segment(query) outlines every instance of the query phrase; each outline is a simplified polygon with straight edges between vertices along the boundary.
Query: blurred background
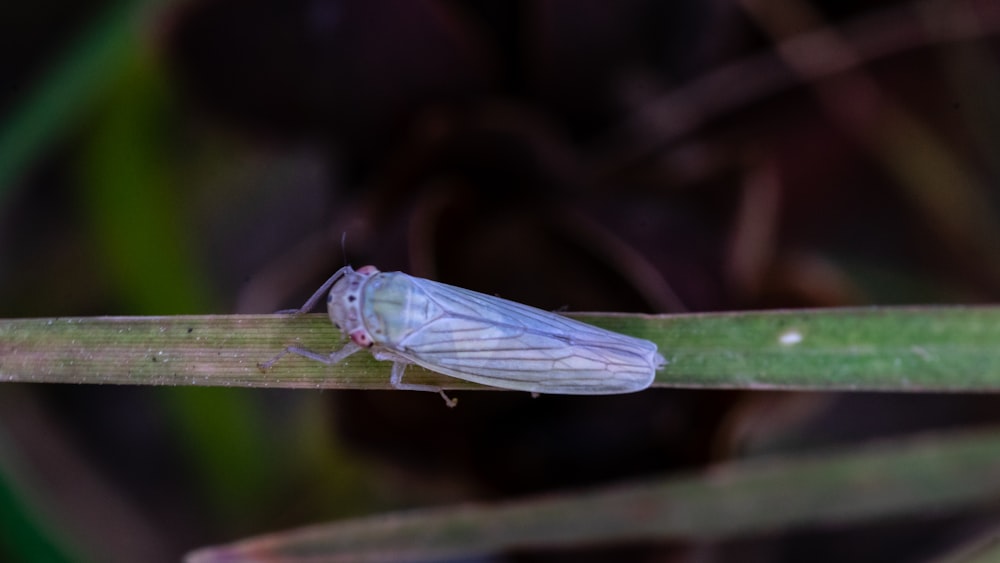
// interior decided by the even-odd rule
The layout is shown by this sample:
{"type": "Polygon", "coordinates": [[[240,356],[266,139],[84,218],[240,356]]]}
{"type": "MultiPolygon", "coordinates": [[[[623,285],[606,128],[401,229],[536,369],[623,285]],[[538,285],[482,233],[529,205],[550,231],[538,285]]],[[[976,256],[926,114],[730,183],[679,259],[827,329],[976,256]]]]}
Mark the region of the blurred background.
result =
{"type": "MultiPolygon", "coordinates": [[[[4,3],[0,18],[0,317],[262,313],[297,306],[344,262],[410,273],[553,310],[668,313],[885,304],[996,302],[1000,296],[1000,41],[1000,5],[993,2],[757,2],[346,0],[208,0],[81,3],[42,0],[4,3]]],[[[623,397],[531,397],[524,393],[459,393],[460,407],[448,410],[434,394],[4,384],[0,391],[0,560],[173,561],[194,547],[309,523],[461,501],[491,501],[697,470],[710,463],[768,454],[807,451],[932,429],[980,425],[1000,419],[1000,403],[994,396],[730,392],[657,389],[623,397]]],[[[496,560],[789,561],[909,561],[943,550],[983,515],[961,513],[712,544],[662,544],[507,554],[496,560]]]]}

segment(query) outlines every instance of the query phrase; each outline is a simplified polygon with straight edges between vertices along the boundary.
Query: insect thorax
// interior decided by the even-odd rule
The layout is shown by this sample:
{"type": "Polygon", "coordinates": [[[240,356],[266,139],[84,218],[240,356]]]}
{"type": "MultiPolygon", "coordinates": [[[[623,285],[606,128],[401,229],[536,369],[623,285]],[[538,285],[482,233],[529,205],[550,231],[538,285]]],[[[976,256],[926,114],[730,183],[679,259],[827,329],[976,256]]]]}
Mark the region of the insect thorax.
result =
{"type": "Polygon", "coordinates": [[[349,272],[331,289],[328,301],[329,318],[348,336],[358,330],[364,330],[376,344],[394,346],[441,314],[440,310],[417,285],[412,277],[399,272],[383,273],[373,269],[364,268],[349,272]]]}
{"type": "Polygon", "coordinates": [[[399,272],[379,273],[370,279],[364,289],[364,298],[361,306],[362,318],[373,339],[377,342],[392,346],[400,343],[408,336],[442,314],[437,305],[429,299],[412,277],[399,272]]]}

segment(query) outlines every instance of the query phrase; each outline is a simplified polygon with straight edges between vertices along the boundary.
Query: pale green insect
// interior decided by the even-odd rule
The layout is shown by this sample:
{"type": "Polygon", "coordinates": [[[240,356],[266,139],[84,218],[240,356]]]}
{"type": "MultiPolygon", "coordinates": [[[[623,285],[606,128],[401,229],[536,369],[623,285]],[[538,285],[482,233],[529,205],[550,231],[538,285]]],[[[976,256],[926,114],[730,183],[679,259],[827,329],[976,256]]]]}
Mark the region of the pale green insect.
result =
{"type": "Polygon", "coordinates": [[[402,382],[405,367],[413,363],[442,374],[495,387],[541,393],[589,395],[627,393],[643,390],[651,384],[656,373],[666,362],[654,343],[610,331],[515,302],[397,272],[381,272],[372,265],[355,270],[348,266],[337,271],[295,314],[311,311],[328,290],[327,302],[330,319],[350,340],[342,349],[326,355],[291,346],[261,367],[266,369],[288,351],[332,365],[367,347],[376,359],[393,362],[390,383],[397,389],[439,392],[451,407],[455,403],[438,387],[402,382]]]}

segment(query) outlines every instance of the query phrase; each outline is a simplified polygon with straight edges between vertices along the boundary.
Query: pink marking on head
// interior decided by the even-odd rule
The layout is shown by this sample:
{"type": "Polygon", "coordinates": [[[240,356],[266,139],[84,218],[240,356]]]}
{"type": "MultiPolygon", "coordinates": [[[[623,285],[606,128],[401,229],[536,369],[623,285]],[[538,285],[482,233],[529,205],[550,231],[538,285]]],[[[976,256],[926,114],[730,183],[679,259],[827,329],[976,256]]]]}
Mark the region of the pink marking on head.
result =
{"type": "Polygon", "coordinates": [[[367,265],[359,268],[356,272],[362,275],[372,275],[378,273],[379,271],[375,266],[371,265],[367,265]]]}
{"type": "Polygon", "coordinates": [[[359,329],[354,331],[349,335],[352,341],[357,345],[366,348],[370,347],[374,344],[369,334],[364,330],[359,329]]]}

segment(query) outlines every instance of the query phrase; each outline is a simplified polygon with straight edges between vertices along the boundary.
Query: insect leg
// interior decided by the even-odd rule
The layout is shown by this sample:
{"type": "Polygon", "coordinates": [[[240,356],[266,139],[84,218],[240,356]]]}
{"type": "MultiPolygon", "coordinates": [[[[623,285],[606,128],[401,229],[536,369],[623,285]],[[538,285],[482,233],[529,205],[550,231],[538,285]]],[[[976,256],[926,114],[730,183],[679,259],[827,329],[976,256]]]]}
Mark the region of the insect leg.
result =
{"type": "Polygon", "coordinates": [[[395,388],[401,390],[436,392],[440,394],[448,407],[455,407],[457,404],[457,399],[451,399],[445,394],[444,390],[439,387],[421,384],[413,384],[403,383],[402,379],[407,363],[400,361],[394,361],[391,373],[390,383],[395,388]]]}
{"type": "Polygon", "coordinates": [[[280,359],[289,353],[291,353],[321,362],[327,365],[332,365],[338,363],[347,357],[362,349],[352,342],[349,342],[340,349],[327,355],[314,352],[303,348],[295,347],[288,347],[269,360],[265,362],[258,363],[258,367],[263,371],[267,371],[280,359]]]}

